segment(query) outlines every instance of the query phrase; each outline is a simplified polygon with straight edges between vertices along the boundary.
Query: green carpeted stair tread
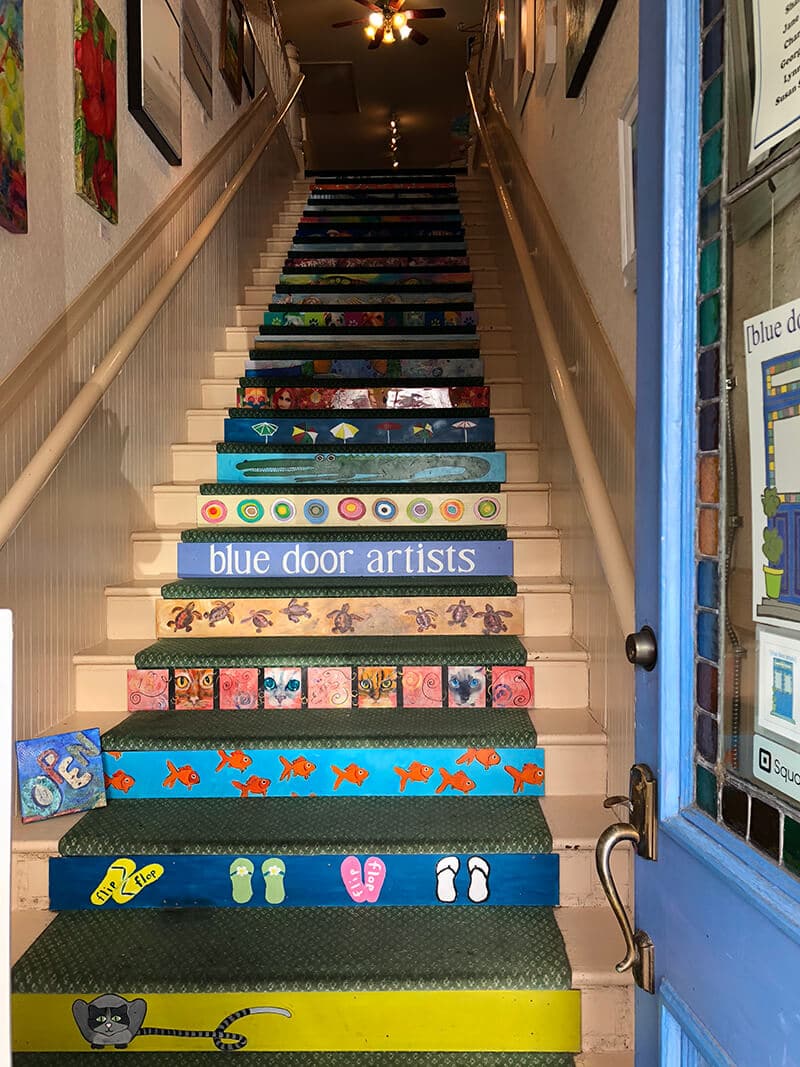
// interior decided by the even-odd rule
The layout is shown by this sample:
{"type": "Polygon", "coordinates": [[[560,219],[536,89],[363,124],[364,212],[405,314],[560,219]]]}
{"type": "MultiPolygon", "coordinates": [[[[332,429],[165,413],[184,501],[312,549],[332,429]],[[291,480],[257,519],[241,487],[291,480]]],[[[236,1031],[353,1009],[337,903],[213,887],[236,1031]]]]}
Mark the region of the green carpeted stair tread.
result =
{"type": "Polygon", "coordinates": [[[247,709],[232,711],[208,710],[143,712],[129,716],[103,734],[104,751],[183,749],[254,749],[266,747],[290,750],[307,748],[444,747],[533,747],[536,743],[536,734],[527,710],[516,708],[490,709],[457,709],[453,708],[407,709],[358,708],[352,709],[259,710],[247,709]]]}
{"type": "Polygon", "coordinates": [[[170,668],[293,666],[355,666],[402,665],[425,666],[440,664],[518,666],[527,663],[527,649],[517,637],[454,634],[445,636],[343,637],[327,638],[260,637],[167,638],[155,642],[135,654],[135,666],[141,669],[170,668]]]}
{"type": "MultiPolygon", "coordinates": [[[[330,483],[274,484],[249,484],[216,482],[199,484],[199,493],[203,496],[233,495],[250,497],[290,495],[294,496],[339,495],[349,495],[346,491],[342,491],[330,483]]],[[[357,491],[376,495],[381,494],[393,495],[411,493],[415,495],[440,494],[447,491],[442,483],[415,482],[407,486],[397,483],[384,483],[378,482],[360,486],[357,491]]],[[[501,482],[483,483],[461,483],[455,493],[471,492],[486,495],[501,492],[501,482]]]]}
{"type": "Polygon", "coordinates": [[[571,969],[552,909],[505,906],[481,908],[455,905],[447,907],[245,909],[189,909],[173,911],[150,910],[60,913],[12,970],[12,990],[17,993],[68,993],[135,988],[138,994],[180,992],[442,989],[571,989],[571,969]]]}
{"type": "MultiPolygon", "coordinates": [[[[236,1062],[244,1067],[574,1067],[574,1057],[566,1053],[484,1052],[308,1052],[250,1052],[236,1052],[236,1062]]],[[[15,1053],[13,1060],[14,1067],[97,1067],[98,1053],[89,1051],[77,1053],[15,1053]]],[[[209,1067],[209,1061],[215,1058],[204,1052],[141,1052],[139,1042],[130,1051],[136,1053],[137,1065],[144,1067],[209,1067]]]]}
{"type": "Polygon", "coordinates": [[[328,542],[335,541],[358,542],[365,541],[388,542],[411,541],[508,541],[507,529],[503,526],[449,526],[401,526],[364,528],[357,526],[304,528],[300,529],[288,525],[270,528],[262,527],[248,529],[217,527],[190,528],[181,532],[181,540],[185,543],[234,542],[328,542]]]}
{"type": "MultiPolygon", "coordinates": [[[[454,454],[495,452],[494,442],[438,443],[427,441],[418,443],[375,443],[371,444],[329,443],[324,444],[324,452],[332,454],[380,454],[384,455],[430,453],[437,454],[454,454]]],[[[274,444],[258,441],[252,442],[220,442],[216,444],[216,453],[221,454],[255,454],[262,455],[285,454],[318,455],[322,450],[315,444],[278,443],[274,444]]]]}
{"type": "Polygon", "coordinates": [[[263,599],[267,597],[357,597],[365,596],[387,598],[417,596],[463,597],[470,596],[516,596],[517,584],[512,578],[460,577],[405,577],[387,578],[383,575],[380,579],[300,578],[287,577],[256,580],[249,578],[216,580],[186,579],[170,582],[161,587],[161,596],[165,599],[207,598],[218,599],[231,597],[263,599]]]}
{"type": "Polygon", "coordinates": [[[278,854],[282,855],[419,853],[444,854],[452,852],[549,854],[552,850],[552,838],[537,798],[533,797],[323,797],[267,798],[257,804],[242,804],[239,798],[197,798],[188,803],[185,798],[129,800],[89,812],[60,840],[59,851],[62,856],[192,854],[278,854]]]}

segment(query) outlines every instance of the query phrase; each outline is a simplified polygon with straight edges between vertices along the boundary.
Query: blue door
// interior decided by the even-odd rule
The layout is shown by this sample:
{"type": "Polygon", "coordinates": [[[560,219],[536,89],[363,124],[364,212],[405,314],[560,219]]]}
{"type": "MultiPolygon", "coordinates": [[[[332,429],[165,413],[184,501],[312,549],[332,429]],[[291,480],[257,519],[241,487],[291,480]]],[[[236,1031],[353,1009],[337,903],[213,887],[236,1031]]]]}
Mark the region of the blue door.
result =
{"type": "MultiPolygon", "coordinates": [[[[658,662],[651,672],[637,666],[636,755],[659,780],[658,861],[636,860],[636,927],[650,935],[655,948],[655,994],[637,991],[637,1066],[731,1064],[741,1067],[789,1067],[800,1064],[800,804],[785,781],[769,787],[752,769],[759,755],[759,644],[770,631],[754,618],[746,587],[752,567],[748,533],[755,501],[749,489],[745,376],[737,362],[745,316],[800,296],[800,260],[775,274],[768,250],[798,206],[787,185],[798,180],[797,165],[776,172],[772,185],[755,180],[739,150],[750,116],[737,105],[731,56],[752,56],[752,13],[760,4],[733,0],[644,0],[640,7],[638,290],[637,475],[637,622],[656,631],[658,662]],[[763,286],[770,299],[747,290],[763,286]]],[[[766,680],[768,696],[780,691],[773,726],[793,718],[791,656],[774,655],[766,680]]],[[[776,149],[764,165],[772,165],[793,142],[776,149]]],[[[780,13],[794,5],[768,0],[780,13]]]]}

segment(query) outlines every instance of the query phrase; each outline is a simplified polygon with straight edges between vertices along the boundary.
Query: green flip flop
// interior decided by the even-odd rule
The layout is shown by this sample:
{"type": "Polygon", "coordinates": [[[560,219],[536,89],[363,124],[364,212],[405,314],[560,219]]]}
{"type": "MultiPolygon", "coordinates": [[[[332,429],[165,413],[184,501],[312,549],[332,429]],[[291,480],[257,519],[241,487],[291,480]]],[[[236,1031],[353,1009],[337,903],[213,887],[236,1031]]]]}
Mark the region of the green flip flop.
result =
{"type": "Polygon", "coordinates": [[[265,897],[268,904],[281,904],[285,898],[284,877],[286,868],[284,861],[278,858],[271,858],[264,861],[261,868],[265,881],[265,897]]]}
{"type": "Polygon", "coordinates": [[[252,877],[255,868],[251,860],[245,857],[241,857],[234,860],[230,866],[230,872],[233,901],[239,904],[247,904],[253,897],[252,883],[252,877]]]}

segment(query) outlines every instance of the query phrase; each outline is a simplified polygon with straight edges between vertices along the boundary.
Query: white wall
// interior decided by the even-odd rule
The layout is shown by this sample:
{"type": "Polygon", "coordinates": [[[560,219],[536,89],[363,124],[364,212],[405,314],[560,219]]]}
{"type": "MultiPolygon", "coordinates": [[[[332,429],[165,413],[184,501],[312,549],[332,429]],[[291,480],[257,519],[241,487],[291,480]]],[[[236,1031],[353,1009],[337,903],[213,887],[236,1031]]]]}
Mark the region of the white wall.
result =
{"type": "Polygon", "coordinates": [[[510,91],[514,63],[506,62],[499,86],[503,106],[531,172],[573,260],[632,395],[635,389],[635,294],[624,286],[621,265],[621,238],[618,139],[618,117],[628,94],[637,81],[638,55],[638,0],[619,0],[585,83],[585,100],[566,99],[563,52],[565,33],[566,3],[559,3],[559,34],[558,63],[546,96],[538,96],[535,82],[520,120],[516,116],[510,91]]]}
{"type": "MultiPolygon", "coordinates": [[[[26,0],[24,8],[26,123],[29,235],[11,235],[0,228],[0,261],[3,265],[3,327],[0,337],[0,381],[18,364],[51,323],[103,268],[172,189],[218,141],[240,113],[218,71],[214,78],[214,117],[210,121],[184,76],[183,81],[183,166],[170,166],[127,109],[127,52],[125,0],[100,0],[100,6],[118,34],[117,93],[118,97],[119,225],[110,225],[75,192],[73,152],[73,0],[26,0]]],[[[219,0],[197,0],[213,35],[213,56],[216,69],[219,44],[219,0]]],[[[245,90],[243,104],[250,101],[245,90]]]]}

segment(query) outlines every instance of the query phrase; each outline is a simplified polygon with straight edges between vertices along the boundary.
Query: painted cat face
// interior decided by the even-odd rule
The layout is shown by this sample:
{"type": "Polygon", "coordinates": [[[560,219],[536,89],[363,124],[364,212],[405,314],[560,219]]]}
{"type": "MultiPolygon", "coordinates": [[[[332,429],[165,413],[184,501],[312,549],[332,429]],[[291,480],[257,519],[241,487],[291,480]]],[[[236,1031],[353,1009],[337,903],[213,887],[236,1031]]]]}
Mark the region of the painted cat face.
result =
{"type": "Polygon", "coordinates": [[[263,677],[264,703],[265,708],[278,708],[297,709],[302,708],[302,673],[300,667],[294,668],[265,668],[263,677]]]}
{"type": "Polygon", "coordinates": [[[89,1003],[88,1010],[88,1021],[89,1027],[94,1033],[101,1034],[105,1037],[111,1038],[129,1029],[130,1023],[127,1005],[119,1004],[112,1007],[108,1006],[104,1007],[89,1003]]]}
{"type": "Polygon", "coordinates": [[[201,668],[197,669],[175,669],[175,706],[177,710],[206,710],[214,708],[214,673],[212,668],[201,668]]]}
{"type": "Polygon", "coordinates": [[[483,666],[448,667],[448,706],[453,707],[486,707],[486,672],[483,666]]]}
{"type": "Polygon", "coordinates": [[[358,707],[397,707],[397,667],[359,667],[357,681],[358,707]]]}

